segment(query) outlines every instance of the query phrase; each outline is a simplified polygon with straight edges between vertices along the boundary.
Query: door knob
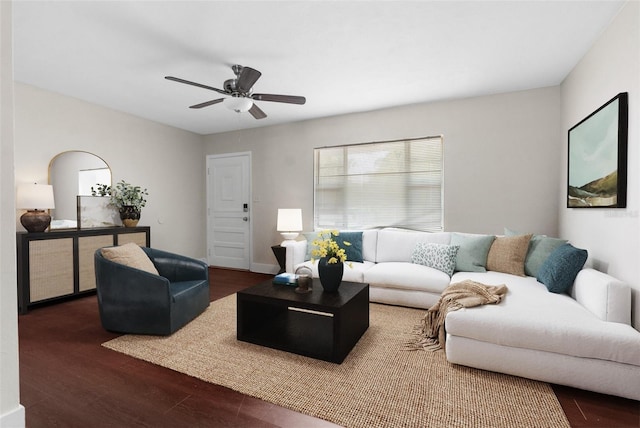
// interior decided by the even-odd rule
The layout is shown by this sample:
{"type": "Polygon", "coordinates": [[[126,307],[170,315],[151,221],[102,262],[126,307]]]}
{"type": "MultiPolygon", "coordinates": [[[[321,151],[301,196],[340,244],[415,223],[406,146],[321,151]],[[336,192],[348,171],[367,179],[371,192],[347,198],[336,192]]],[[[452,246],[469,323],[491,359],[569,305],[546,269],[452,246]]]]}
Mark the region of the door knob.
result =
{"type": "Polygon", "coordinates": [[[244,222],[248,221],[248,217],[243,217],[243,221],[246,221],[244,222]]]}

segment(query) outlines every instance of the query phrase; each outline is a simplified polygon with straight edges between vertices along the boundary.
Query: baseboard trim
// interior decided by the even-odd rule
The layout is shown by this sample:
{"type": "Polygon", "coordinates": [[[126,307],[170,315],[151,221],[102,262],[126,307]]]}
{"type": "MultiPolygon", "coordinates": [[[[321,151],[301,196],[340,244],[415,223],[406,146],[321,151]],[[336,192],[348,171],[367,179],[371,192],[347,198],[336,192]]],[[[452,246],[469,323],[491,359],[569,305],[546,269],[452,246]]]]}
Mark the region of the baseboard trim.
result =
{"type": "Polygon", "coordinates": [[[252,263],[250,269],[251,272],[261,273],[268,274],[274,274],[274,275],[278,273],[280,269],[280,267],[276,265],[264,264],[256,263],[252,263]]]}
{"type": "Polygon", "coordinates": [[[0,428],[25,428],[25,408],[20,404],[16,408],[9,412],[0,415],[0,428]]]}

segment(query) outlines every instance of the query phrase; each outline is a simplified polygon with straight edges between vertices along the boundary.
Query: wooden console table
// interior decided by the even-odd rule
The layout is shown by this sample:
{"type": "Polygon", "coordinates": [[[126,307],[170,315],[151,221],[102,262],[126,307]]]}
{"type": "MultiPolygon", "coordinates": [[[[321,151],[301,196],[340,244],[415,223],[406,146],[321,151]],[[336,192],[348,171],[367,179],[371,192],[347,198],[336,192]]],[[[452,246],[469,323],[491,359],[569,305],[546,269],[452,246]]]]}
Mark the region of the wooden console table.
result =
{"type": "Polygon", "coordinates": [[[38,233],[17,232],[17,269],[18,309],[20,314],[26,313],[30,307],[36,304],[88,293],[94,292],[96,287],[94,263],[94,253],[97,249],[107,246],[120,245],[133,242],[141,246],[150,246],[150,227],[114,227],[112,228],[78,229],[60,230],[38,233]]]}

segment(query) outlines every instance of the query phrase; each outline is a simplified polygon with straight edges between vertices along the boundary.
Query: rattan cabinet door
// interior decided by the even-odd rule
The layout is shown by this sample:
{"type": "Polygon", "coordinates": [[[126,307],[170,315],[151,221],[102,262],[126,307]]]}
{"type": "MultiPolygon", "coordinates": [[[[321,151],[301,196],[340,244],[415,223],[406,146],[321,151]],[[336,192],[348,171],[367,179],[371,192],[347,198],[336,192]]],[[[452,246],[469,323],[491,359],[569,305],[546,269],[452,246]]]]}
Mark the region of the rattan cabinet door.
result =
{"type": "Polygon", "coordinates": [[[117,234],[117,245],[123,245],[132,242],[140,246],[147,246],[147,235],[144,231],[139,233],[121,233],[117,234]]]}
{"type": "Polygon", "coordinates": [[[79,292],[96,289],[94,255],[95,251],[103,247],[108,247],[113,245],[113,235],[101,235],[95,236],[78,237],[78,253],[79,275],[79,292]]]}
{"type": "Polygon", "coordinates": [[[38,240],[31,241],[29,245],[29,269],[30,291],[30,302],[35,302],[51,298],[74,294],[73,238],[62,238],[60,239],[38,240]]]}

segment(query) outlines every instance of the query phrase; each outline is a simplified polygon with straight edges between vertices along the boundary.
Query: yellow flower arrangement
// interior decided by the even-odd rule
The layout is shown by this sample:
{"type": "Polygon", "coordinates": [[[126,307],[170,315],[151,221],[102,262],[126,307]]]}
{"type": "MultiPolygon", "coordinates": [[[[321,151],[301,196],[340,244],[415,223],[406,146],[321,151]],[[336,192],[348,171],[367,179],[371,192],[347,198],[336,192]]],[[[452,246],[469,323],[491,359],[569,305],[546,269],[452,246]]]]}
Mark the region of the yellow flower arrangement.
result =
{"type": "MultiPolygon", "coordinates": [[[[347,258],[345,251],[333,238],[335,236],[339,236],[339,230],[323,230],[318,233],[318,237],[311,243],[313,249],[311,250],[312,259],[315,263],[315,257],[320,258],[327,257],[327,264],[335,264],[340,262],[344,263],[347,258]]],[[[351,245],[348,241],[343,241],[344,246],[349,246],[351,245]]]]}

